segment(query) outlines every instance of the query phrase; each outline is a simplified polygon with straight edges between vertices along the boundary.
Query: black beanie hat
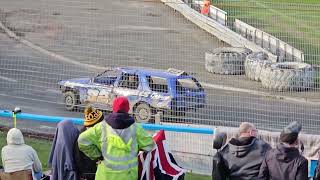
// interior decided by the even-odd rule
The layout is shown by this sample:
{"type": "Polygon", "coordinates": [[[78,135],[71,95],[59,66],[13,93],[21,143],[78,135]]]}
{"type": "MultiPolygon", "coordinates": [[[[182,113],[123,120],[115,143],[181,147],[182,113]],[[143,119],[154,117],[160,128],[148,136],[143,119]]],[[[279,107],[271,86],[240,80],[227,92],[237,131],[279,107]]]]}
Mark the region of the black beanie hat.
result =
{"type": "Polygon", "coordinates": [[[292,144],[297,140],[298,136],[298,135],[300,132],[302,128],[302,125],[296,121],[292,122],[287,126],[285,127],[284,128],[281,133],[280,136],[280,141],[285,143],[292,144]]]}

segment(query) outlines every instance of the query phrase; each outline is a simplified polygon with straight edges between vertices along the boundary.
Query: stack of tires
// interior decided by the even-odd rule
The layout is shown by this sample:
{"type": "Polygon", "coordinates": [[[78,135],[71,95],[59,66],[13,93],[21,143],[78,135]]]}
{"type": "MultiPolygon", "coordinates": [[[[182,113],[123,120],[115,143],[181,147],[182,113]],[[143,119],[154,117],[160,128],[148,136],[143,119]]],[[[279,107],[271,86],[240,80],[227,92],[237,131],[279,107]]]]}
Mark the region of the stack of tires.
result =
{"type": "Polygon", "coordinates": [[[255,81],[261,81],[261,73],[264,69],[272,64],[272,61],[269,59],[267,54],[260,52],[256,53],[254,53],[249,55],[246,57],[245,66],[245,74],[248,79],[255,81]]]}
{"type": "Polygon", "coordinates": [[[274,63],[269,59],[268,55],[262,52],[257,52],[253,53],[249,50],[245,48],[232,48],[226,47],[216,49],[212,52],[206,53],[205,58],[205,66],[206,70],[212,73],[218,74],[233,75],[238,75],[245,74],[248,79],[255,81],[261,81],[262,86],[270,90],[281,91],[289,91],[293,90],[297,91],[308,90],[314,86],[315,74],[315,69],[310,65],[305,63],[299,62],[286,62],[274,63]]]}
{"type": "Polygon", "coordinates": [[[283,62],[279,63],[276,63],[272,64],[264,69],[263,70],[261,74],[261,80],[262,86],[270,90],[283,91],[292,91],[290,90],[300,91],[307,90],[313,87],[314,84],[315,72],[312,66],[309,64],[298,62],[283,62]]]}
{"type": "Polygon", "coordinates": [[[216,49],[212,52],[207,52],[205,56],[205,66],[206,70],[212,73],[218,74],[231,75],[239,75],[244,74],[245,70],[244,67],[244,63],[247,55],[251,53],[252,53],[252,51],[246,48],[226,47],[222,47],[224,48],[218,48],[216,49]]]}

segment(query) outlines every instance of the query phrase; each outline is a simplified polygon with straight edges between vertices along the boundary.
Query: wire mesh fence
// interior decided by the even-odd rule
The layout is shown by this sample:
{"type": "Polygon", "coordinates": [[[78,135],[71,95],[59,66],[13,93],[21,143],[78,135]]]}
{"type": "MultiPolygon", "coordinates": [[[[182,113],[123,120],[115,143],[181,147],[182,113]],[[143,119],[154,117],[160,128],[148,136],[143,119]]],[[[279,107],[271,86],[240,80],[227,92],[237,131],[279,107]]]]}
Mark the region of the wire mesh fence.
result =
{"type": "MultiPolygon", "coordinates": [[[[68,102],[84,107],[90,102],[104,109],[110,109],[112,98],[130,92],[132,101],[132,113],[137,113],[138,101],[146,96],[145,103],[149,108],[138,108],[143,113],[150,117],[167,106],[173,113],[162,112],[169,115],[165,120],[171,122],[179,122],[201,124],[236,126],[242,121],[254,122],[264,129],[279,129],[288,122],[294,120],[303,121],[308,132],[317,132],[319,115],[317,101],[320,97],[317,88],[302,90],[286,89],[282,92],[270,90],[259,83],[248,80],[244,75],[227,75],[207,72],[205,68],[205,52],[211,52],[218,47],[229,46],[192,23],[176,12],[158,1],[132,1],[118,2],[94,1],[43,1],[39,3],[30,0],[22,2],[1,1],[1,24],[17,35],[16,39],[8,37],[8,32],[1,33],[1,90],[3,99],[10,99],[25,106],[27,111],[53,115],[81,116],[80,112],[69,112],[65,110],[68,102]],[[105,81],[113,82],[114,78],[118,78],[115,83],[99,82],[99,73],[110,67],[129,66],[138,67],[140,73],[123,74],[105,81]],[[136,76],[135,88],[119,84],[128,75],[136,76]],[[58,81],[72,79],[73,78],[88,78],[73,82],[69,81],[69,86],[59,86],[58,81]],[[168,72],[168,68],[180,69],[185,72],[168,72]],[[186,76],[177,80],[171,80],[175,75],[186,76]],[[151,80],[157,83],[152,85],[151,80]]],[[[234,19],[239,19],[274,36],[303,51],[306,56],[305,61],[313,64],[317,64],[316,19],[316,5],[254,1],[250,5],[244,1],[215,1],[211,3],[226,12],[229,27],[233,27],[234,19]],[[304,36],[313,37],[312,42],[304,36]],[[301,25],[300,21],[309,25],[301,25]],[[301,28],[309,29],[303,32],[301,28]]],[[[2,106],[13,106],[9,100],[1,102],[2,106]]],[[[306,77],[301,75],[297,81],[311,81],[306,77]]],[[[243,62],[234,65],[244,68],[243,62]]],[[[228,58],[222,67],[232,61],[228,58]]],[[[277,73],[266,76],[266,81],[272,81],[268,77],[277,73]]],[[[292,86],[301,86],[294,83],[292,86]]],[[[293,68],[288,65],[286,69],[293,68]]]]}
{"type": "MultiPolygon", "coordinates": [[[[319,65],[319,33],[317,27],[319,24],[319,10],[319,3],[315,1],[301,1],[297,2],[289,1],[262,1],[258,0],[250,1],[226,1],[214,0],[213,4],[222,9],[228,13],[228,26],[234,29],[235,27],[234,23],[236,18],[265,32],[270,34],[303,52],[305,62],[315,65],[319,65]]],[[[316,82],[316,86],[319,87],[319,72],[317,69],[316,82]]]]}
{"type": "MultiPolygon", "coordinates": [[[[259,82],[251,81],[243,74],[231,75],[208,72],[205,67],[205,52],[212,52],[217,47],[230,46],[186,19],[178,12],[156,0],[144,1],[133,0],[127,1],[75,0],[66,2],[61,0],[35,2],[30,0],[18,1],[2,0],[0,4],[0,18],[2,25],[15,34],[16,38],[9,37],[6,31],[2,29],[0,35],[0,108],[11,109],[15,106],[21,106],[24,112],[73,117],[82,117],[82,111],[67,111],[69,105],[84,106],[91,103],[103,109],[109,109],[113,98],[120,95],[130,95],[132,113],[142,120],[152,118],[159,111],[164,112],[163,121],[169,122],[223,126],[238,126],[240,122],[247,121],[255,123],[258,128],[278,131],[287,123],[294,120],[302,122],[304,126],[303,131],[310,133],[317,133],[320,125],[319,120],[320,95],[317,86],[303,90],[290,89],[280,92],[266,88],[259,82]],[[102,76],[105,69],[120,67],[135,67],[130,70],[122,71],[114,76],[110,75],[102,76]],[[62,80],[69,80],[67,86],[57,84],[62,80]],[[168,72],[169,67],[182,70],[177,72],[168,72]],[[82,78],[71,82],[72,78],[82,78]],[[167,113],[166,107],[173,112],[167,113]],[[138,101],[144,98],[143,104],[138,101]]],[[[227,27],[234,29],[234,20],[238,19],[268,33],[302,51],[305,56],[305,61],[313,65],[318,64],[319,44],[317,40],[318,14],[318,4],[288,3],[253,1],[212,1],[213,5],[227,12],[227,27]]],[[[199,8],[195,2],[187,2],[192,6],[199,8]]],[[[305,76],[299,76],[299,81],[305,81],[305,76]]],[[[242,62],[234,66],[245,66],[242,62]]],[[[228,64],[230,57],[226,55],[228,64]]]]}

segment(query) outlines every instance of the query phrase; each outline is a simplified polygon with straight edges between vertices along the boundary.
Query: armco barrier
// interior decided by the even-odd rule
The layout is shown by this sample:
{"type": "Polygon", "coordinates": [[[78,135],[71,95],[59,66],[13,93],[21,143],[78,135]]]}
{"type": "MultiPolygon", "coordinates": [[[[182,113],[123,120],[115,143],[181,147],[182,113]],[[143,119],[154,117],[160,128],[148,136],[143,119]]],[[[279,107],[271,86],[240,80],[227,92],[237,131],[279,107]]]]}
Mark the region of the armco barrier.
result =
{"type": "MultiPolygon", "coordinates": [[[[142,127],[146,130],[152,131],[156,130],[160,130],[162,129],[169,132],[167,134],[169,138],[176,135],[175,133],[184,133],[199,134],[195,136],[201,137],[201,135],[212,135],[216,132],[213,129],[209,128],[197,127],[193,127],[170,125],[153,124],[149,124],[141,123],[142,127]],[[174,134],[170,134],[172,131],[174,134]]],[[[29,120],[43,122],[57,123],[61,121],[66,119],[70,120],[74,123],[79,125],[83,125],[83,119],[79,118],[60,117],[54,116],[39,115],[35,114],[23,113],[19,113],[16,117],[20,120],[29,120]]],[[[317,160],[309,160],[309,175],[311,178],[314,174],[314,171],[317,165],[317,160]]],[[[184,147],[179,147],[176,152],[181,154],[185,153],[186,154],[191,153],[191,157],[187,155],[186,158],[195,158],[193,156],[198,157],[195,155],[202,155],[192,152],[188,152],[187,149],[182,150],[180,149],[184,147]]],[[[13,114],[11,111],[5,110],[0,110],[0,117],[11,118],[13,114]]],[[[180,144],[185,144],[189,141],[194,139],[185,139],[185,143],[180,138],[175,140],[175,143],[170,145],[173,147],[180,144]]],[[[211,155],[203,155],[208,156],[207,160],[211,161],[211,155]]],[[[192,168],[198,165],[191,163],[193,167],[187,167],[193,170],[192,168]]],[[[201,172],[199,173],[210,174],[207,172],[201,172]]],[[[189,146],[197,145],[191,144],[186,144],[189,146]]],[[[200,138],[195,138],[200,141],[200,138]]],[[[176,158],[180,161],[179,157],[176,158]]],[[[210,149],[206,150],[210,152],[210,149]]],[[[186,163],[190,165],[190,162],[186,163]]],[[[211,170],[211,167],[207,168],[211,170]]],[[[170,148],[174,150],[175,152],[174,148],[170,148]]],[[[197,149],[200,150],[202,149],[197,149]]]]}

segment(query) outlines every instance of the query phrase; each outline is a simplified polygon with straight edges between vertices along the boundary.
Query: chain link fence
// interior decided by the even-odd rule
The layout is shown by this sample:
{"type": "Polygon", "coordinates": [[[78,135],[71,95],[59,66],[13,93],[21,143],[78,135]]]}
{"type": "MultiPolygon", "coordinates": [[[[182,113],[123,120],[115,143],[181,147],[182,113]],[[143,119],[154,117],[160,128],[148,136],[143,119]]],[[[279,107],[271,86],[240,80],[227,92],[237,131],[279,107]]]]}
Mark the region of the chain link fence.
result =
{"type": "MultiPolygon", "coordinates": [[[[296,2],[274,1],[212,0],[212,17],[206,17],[199,14],[202,1],[171,1],[164,4],[158,0],[125,0],[121,1],[99,0],[43,0],[39,2],[29,0],[17,1],[1,0],[0,6],[0,109],[12,110],[16,106],[20,106],[24,112],[38,114],[69,117],[83,117],[82,109],[75,111],[65,110],[71,96],[77,97],[78,106],[82,107],[86,105],[85,100],[91,93],[77,94],[66,93],[71,89],[57,85],[62,80],[87,77],[97,84],[94,78],[98,79],[107,68],[114,67],[134,67],[150,74],[144,74],[136,89],[129,88],[121,89],[120,84],[113,84],[112,89],[118,89],[123,95],[134,90],[136,97],[146,96],[156,101],[146,101],[147,106],[137,103],[131,105],[140,111],[132,111],[137,115],[141,111],[140,121],[147,117],[153,117],[157,111],[164,110],[156,107],[161,104],[176,107],[187,102],[191,105],[198,104],[200,100],[204,104],[196,108],[175,108],[176,113],[163,114],[162,122],[169,123],[208,126],[212,127],[217,126],[237,127],[243,121],[255,123],[259,129],[278,131],[291,121],[298,121],[303,123],[303,133],[319,134],[320,121],[319,62],[319,2],[314,1],[296,2]],[[243,37],[268,50],[276,49],[274,53],[286,61],[288,57],[278,49],[290,49],[304,55],[300,60],[310,64],[312,68],[283,75],[286,70],[295,69],[295,64],[279,64],[275,67],[282,70],[265,73],[260,82],[250,80],[244,73],[246,69],[243,59],[239,62],[226,50],[214,53],[216,48],[235,46],[221,41],[221,37],[216,37],[202,27],[189,21],[180,13],[184,9],[188,16],[197,15],[193,18],[205,18],[202,25],[207,27],[217,22],[215,31],[223,31],[223,28],[229,28],[243,37]],[[218,65],[224,59],[223,66],[237,62],[234,66],[240,66],[241,73],[232,75],[210,72],[206,69],[206,52],[211,52],[210,58],[218,58],[218,65]],[[277,83],[276,79],[296,80],[285,88],[277,83]],[[235,25],[236,19],[248,25],[244,30],[235,25]],[[188,5],[181,9],[173,10],[169,3],[176,5],[188,5]],[[147,94],[138,88],[150,89],[151,94],[147,94]],[[169,67],[183,71],[168,72],[169,67]],[[276,48],[270,46],[275,39],[276,48]],[[254,39],[262,36],[262,42],[254,39]],[[183,78],[173,79],[178,74],[183,78]],[[254,35],[247,30],[254,29],[254,35]],[[172,79],[167,81],[168,73],[172,79]],[[266,37],[269,42],[265,47],[266,37]],[[270,88],[272,81],[275,88],[270,88]],[[261,35],[261,31],[269,35],[261,35]]],[[[180,141],[170,141],[170,145],[177,154],[180,162],[186,161],[198,164],[201,172],[209,172],[211,163],[206,156],[210,157],[212,150],[203,148],[211,146],[211,136],[198,136],[198,144],[191,147],[193,138],[187,134],[174,134],[169,137],[179,137],[180,141]],[[188,148],[188,153],[182,150],[188,148]]],[[[25,121],[19,125],[23,128],[37,132],[54,131],[55,124],[41,123],[36,124],[32,121],[25,121]]],[[[106,91],[106,85],[100,83],[98,93],[106,91]]],[[[10,121],[1,121],[2,125],[10,126],[10,121]]],[[[129,81],[131,76],[123,76],[123,80],[129,81]]],[[[133,73],[133,80],[141,75],[133,73]]],[[[108,95],[108,102],[112,102],[112,96],[108,95]]],[[[108,80],[103,82],[112,81],[111,75],[108,80]]]]}

